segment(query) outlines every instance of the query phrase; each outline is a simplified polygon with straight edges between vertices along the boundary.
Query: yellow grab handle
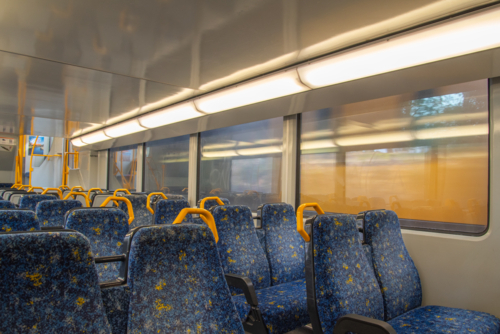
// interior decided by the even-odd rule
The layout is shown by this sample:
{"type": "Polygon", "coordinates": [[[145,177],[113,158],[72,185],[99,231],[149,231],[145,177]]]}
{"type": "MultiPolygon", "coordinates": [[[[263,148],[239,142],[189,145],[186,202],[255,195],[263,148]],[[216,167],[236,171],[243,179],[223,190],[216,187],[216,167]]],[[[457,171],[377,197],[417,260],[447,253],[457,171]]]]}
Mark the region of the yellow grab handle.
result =
{"type": "Polygon", "coordinates": [[[64,189],[68,189],[72,190],[66,185],[62,185],[57,188],[61,188],[62,187],[64,189]]]}
{"type": "Polygon", "coordinates": [[[20,190],[21,190],[27,187],[28,189],[32,186],[28,185],[22,185],[17,189],[20,190]]]}
{"type": "Polygon", "coordinates": [[[63,195],[61,190],[58,188],[46,188],[42,193],[42,194],[46,194],[49,191],[57,191],[58,194],[60,199],[63,199],[63,195]]]}
{"type": "Polygon", "coordinates": [[[128,191],[130,190],[124,189],[116,189],[113,194],[113,197],[115,197],[117,193],[117,192],[121,191],[119,192],[124,192],[130,195],[132,194],[128,191]]]}
{"type": "Polygon", "coordinates": [[[11,186],[11,189],[14,188],[18,189],[17,188],[21,185],[19,184],[15,184],[11,186]]]}
{"type": "Polygon", "coordinates": [[[164,200],[168,199],[165,195],[164,193],[160,192],[152,192],[154,193],[150,193],[147,197],[147,205],[146,205],[148,210],[149,210],[151,214],[154,214],[154,210],[151,208],[150,203],[150,198],[153,196],[157,196],[157,195],[161,196],[164,200]]]}
{"type": "Polygon", "coordinates": [[[200,208],[204,209],[205,207],[205,202],[208,200],[216,200],[219,205],[222,206],[224,205],[224,202],[218,197],[214,196],[212,197],[207,197],[201,200],[200,204],[200,208]]]}
{"type": "Polygon", "coordinates": [[[184,208],[186,209],[182,209],[177,217],[174,221],[173,224],[181,224],[187,214],[199,214],[202,220],[208,225],[212,232],[214,236],[216,243],[219,241],[218,233],[216,227],[214,219],[212,215],[208,210],[196,208],[184,208]]]}
{"type": "Polygon", "coordinates": [[[28,188],[28,192],[30,192],[35,189],[39,189],[43,191],[44,191],[44,188],[42,187],[36,187],[30,186],[32,187],[28,188]]]}
{"type": "Polygon", "coordinates": [[[75,186],[71,188],[72,193],[75,189],[79,189],[83,191],[84,191],[83,187],[79,186],[75,186]]]}
{"type": "Polygon", "coordinates": [[[312,207],[319,214],[325,214],[325,213],[317,203],[306,203],[301,205],[300,205],[297,210],[297,229],[298,233],[302,236],[305,241],[308,242],[310,241],[310,237],[304,229],[303,214],[304,209],[308,207],[312,207]]]}
{"type": "Polygon", "coordinates": [[[67,200],[70,196],[74,195],[75,196],[81,196],[85,198],[85,200],[87,207],[90,207],[90,205],[88,197],[84,192],[78,192],[70,191],[72,192],[68,193],[64,199],[65,200],[67,200]]]}
{"type": "Polygon", "coordinates": [[[103,193],[101,189],[99,188],[93,188],[89,189],[89,190],[87,194],[87,195],[90,199],[90,193],[93,191],[101,191],[99,192],[103,193]]]}
{"type": "Polygon", "coordinates": [[[134,218],[133,208],[131,202],[127,198],[121,197],[111,196],[107,198],[106,199],[100,206],[101,207],[105,207],[112,199],[117,205],[116,201],[122,201],[126,203],[128,209],[129,217],[128,223],[131,224],[135,217],[134,218]]]}

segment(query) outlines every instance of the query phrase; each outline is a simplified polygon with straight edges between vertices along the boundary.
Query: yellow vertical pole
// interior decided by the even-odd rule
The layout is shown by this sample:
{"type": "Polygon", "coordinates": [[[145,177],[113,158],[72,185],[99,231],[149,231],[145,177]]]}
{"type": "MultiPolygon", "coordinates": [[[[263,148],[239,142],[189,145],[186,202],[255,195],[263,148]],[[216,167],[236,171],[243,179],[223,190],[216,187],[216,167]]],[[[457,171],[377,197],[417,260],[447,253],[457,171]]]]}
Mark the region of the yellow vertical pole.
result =
{"type": "Polygon", "coordinates": [[[37,142],[39,136],[36,136],[36,137],[33,148],[31,154],[30,160],[29,177],[29,185],[31,188],[32,184],[32,173],[34,169],[32,167],[32,162],[37,142]]]}

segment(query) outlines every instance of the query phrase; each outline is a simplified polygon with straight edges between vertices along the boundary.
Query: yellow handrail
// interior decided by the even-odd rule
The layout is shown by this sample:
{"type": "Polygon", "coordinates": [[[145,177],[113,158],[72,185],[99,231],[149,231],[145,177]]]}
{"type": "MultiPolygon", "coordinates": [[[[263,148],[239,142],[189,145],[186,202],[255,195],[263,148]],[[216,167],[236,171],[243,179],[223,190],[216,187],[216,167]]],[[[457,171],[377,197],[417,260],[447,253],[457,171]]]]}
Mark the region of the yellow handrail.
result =
{"type": "Polygon", "coordinates": [[[130,195],[131,195],[130,191],[126,189],[122,188],[123,189],[116,189],[113,194],[113,197],[115,197],[117,193],[117,192],[121,191],[119,192],[124,192],[130,195]]]}
{"type": "Polygon", "coordinates": [[[32,187],[28,188],[28,192],[30,192],[35,189],[43,190],[42,191],[43,193],[44,189],[43,187],[36,187],[30,186],[32,187]]]}
{"type": "Polygon", "coordinates": [[[16,189],[20,186],[22,185],[19,184],[15,184],[11,186],[11,190],[12,188],[16,188],[16,189]]]}
{"type": "Polygon", "coordinates": [[[72,192],[76,190],[74,189],[79,189],[83,191],[84,191],[84,188],[80,186],[75,186],[71,188],[71,190],[72,192]]]}
{"type": "Polygon", "coordinates": [[[104,207],[112,200],[116,202],[117,201],[122,201],[126,203],[128,209],[129,217],[128,223],[131,224],[135,217],[134,218],[133,208],[131,202],[127,198],[121,197],[111,196],[107,198],[106,199],[100,206],[100,207],[104,207]]]}
{"type": "Polygon", "coordinates": [[[93,188],[89,189],[89,190],[87,194],[87,195],[90,199],[90,193],[93,191],[101,191],[99,192],[103,193],[102,189],[98,188],[93,188]]]}
{"type": "Polygon", "coordinates": [[[148,210],[149,210],[151,214],[154,214],[154,210],[151,208],[150,203],[150,198],[153,196],[160,196],[164,199],[166,200],[168,199],[165,195],[164,193],[160,192],[152,192],[154,193],[150,193],[147,197],[147,205],[146,205],[148,210]]]}
{"type": "Polygon", "coordinates": [[[60,199],[63,199],[63,195],[61,190],[58,188],[46,188],[42,193],[42,194],[46,194],[49,190],[52,191],[57,191],[58,194],[60,199]]]}
{"type": "Polygon", "coordinates": [[[297,210],[297,229],[298,233],[302,236],[305,241],[308,242],[310,241],[310,237],[304,229],[303,214],[304,209],[308,207],[312,207],[319,214],[325,214],[325,213],[319,205],[320,204],[314,203],[306,203],[301,205],[300,205],[297,210]]]}
{"type": "Polygon", "coordinates": [[[186,208],[181,210],[181,211],[177,217],[174,221],[173,224],[181,224],[187,214],[199,214],[201,219],[207,224],[212,231],[213,234],[216,242],[216,244],[219,240],[218,233],[216,227],[216,225],[214,219],[212,215],[208,210],[196,208],[186,208]]]}
{"type": "Polygon", "coordinates": [[[208,200],[216,200],[219,205],[222,206],[224,205],[224,202],[218,197],[214,196],[212,197],[207,197],[201,200],[200,204],[200,208],[204,209],[205,207],[205,202],[208,200]]]}
{"type": "Polygon", "coordinates": [[[30,185],[22,185],[16,189],[21,190],[27,187],[28,187],[28,190],[30,186],[31,187],[30,185]]]}
{"type": "Polygon", "coordinates": [[[78,192],[70,191],[72,192],[68,193],[64,199],[65,200],[66,200],[71,196],[81,196],[85,198],[85,200],[87,207],[90,207],[90,205],[88,197],[86,193],[82,192],[78,192]]]}
{"type": "Polygon", "coordinates": [[[57,188],[59,188],[63,187],[63,189],[67,189],[72,190],[68,187],[70,186],[64,185],[62,185],[57,188]]]}

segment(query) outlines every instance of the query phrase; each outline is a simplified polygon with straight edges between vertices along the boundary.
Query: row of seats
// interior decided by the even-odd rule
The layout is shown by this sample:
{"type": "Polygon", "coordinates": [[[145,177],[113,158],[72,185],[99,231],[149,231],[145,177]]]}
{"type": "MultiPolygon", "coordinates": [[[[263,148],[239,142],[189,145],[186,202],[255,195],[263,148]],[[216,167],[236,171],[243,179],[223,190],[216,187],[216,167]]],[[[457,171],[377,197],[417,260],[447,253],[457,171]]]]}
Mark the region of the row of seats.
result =
{"type": "MultiPolygon", "coordinates": [[[[335,290],[335,281],[327,281],[333,277],[345,277],[331,274],[347,268],[359,275],[358,270],[362,270],[361,278],[366,278],[365,269],[373,274],[377,267],[373,249],[377,248],[369,243],[368,228],[363,229],[365,245],[361,245],[357,236],[355,217],[347,215],[334,216],[321,215],[306,223],[310,235],[319,237],[305,243],[296,230],[297,222],[293,208],[286,204],[265,204],[259,208],[261,229],[254,229],[252,214],[247,206],[212,206],[210,210],[214,218],[219,240],[217,251],[232,294],[232,299],[245,330],[254,333],[285,333],[312,322],[314,333],[331,332],[324,319],[318,321],[320,315],[332,319],[330,325],[335,325],[342,316],[351,313],[366,315],[346,305],[358,305],[360,292],[354,288],[360,288],[363,292],[370,291],[364,301],[369,310],[378,303],[370,297],[377,292],[376,285],[360,285],[359,277],[349,273],[345,278],[345,286],[337,289],[348,294],[332,304],[330,299],[323,303],[321,298],[326,294],[329,298],[339,298],[339,293],[327,293],[335,290]],[[338,230],[321,231],[315,234],[313,228],[316,218],[320,226],[344,226],[349,231],[348,246],[354,247],[356,257],[342,251],[346,248],[342,243],[336,256],[331,256],[334,244],[327,244],[343,236],[338,230]],[[316,292],[314,284],[321,275],[329,284],[319,286],[316,292]],[[315,255],[324,256],[325,251],[330,262],[323,261],[315,255]],[[319,263],[328,263],[330,267],[320,267],[319,263]],[[357,263],[349,265],[346,261],[353,260],[357,263]],[[315,291],[316,296],[312,299],[310,291],[315,291]],[[374,266],[365,264],[372,259],[374,266]],[[308,254],[313,256],[306,256],[305,247],[308,247],[308,254]],[[354,298],[355,302],[350,302],[349,297],[354,298]],[[310,311],[316,309],[316,316],[310,311]],[[259,230],[262,237],[256,236],[259,230]],[[321,246],[311,248],[313,244],[321,246]],[[325,286],[331,288],[325,292],[325,286]],[[305,267],[309,269],[306,276],[305,267]]],[[[131,284],[103,288],[102,295],[106,311],[114,333],[125,333],[130,327],[130,316],[134,315],[132,305],[134,290],[131,284]]],[[[114,233],[111,221],[121,222],[126,227],[126,215],[118,209],[103,210],[75,210],[68,216],[68,222],[72,219],[75,223],[70,227],[79,228],[85,220],[91,226],[84,232],[86,236],[96,234],[96,221],[107,221],[108,229],[104,234],[114,233]],[[96,217],[97,212],[106,212],[106,216],[96,217]]],[[[131,257],[126,261],[128,270],[114,266],[115,277],[131,274],[131,257]]],[[[405,304],[407,300],[398,295],[395,300],[404,304],[407,309],[421,303],[421,298],[405,304]]],[[[400,243],[392,248],[382,242],[382,249],[390,252],[404,245],[399,231],[400,243]]],[[[148,300],[141,300],[142,304],[148,302],[152,304],[157,292],[142,295],[148,300]]],[[[493,331],[484,331],[484,333],[498,333],[494,317],[488,315],[493,331]]],[[[150,275],[157,262],[148,262],[145,276],[150,275]]],[[[155,239],[160,245],[147,250],[158,253],[166,245],[155,239]]],[[[391,262],[385,262],[388,272],[401,271],[400,267],[392,267],[391,262]]],[[[95,256],[102,255],[93,248],[100,241],[89,238],[95,256]]],[[[142,229],[155,226],[140,226],[130,231],[132,235],[142,229]]],[[[159,204],[166,201],[157,201],[155,215],[161,217],[159,204]]],[[[398,223],[394,230],[389,230],[388,235],[394,235],[400,229],[398,223]]],[[[401,251],[397,258],[405,257],[411,261],[408,254],[401,251]]],[[[406,286],[401,285],[398,290],[384,290],[407,292],[406,286]]],[[[121,239],[122,233],[118,233],[115,241],[121,239]]],[[[375,319],[389,320],[385,315],[375,319]]],[[[348,318],[353,326],[360,325],[348,318]]],[[[101,280],[113,279],[101,276],[101,280]]],[[[105,271],[97,269],[99,275],[105,271]]],[[[206,226],[199,223],[192,226],[206,226]]],[[[129,242],[123,243],[133,248],[129,242]]],[[[141,258],[143,262],[151,259],[141,258]]],[[[155,288],[161,290],[161,284],[155,288]]],[[[403,323],[402,327],[410,327],[403,323]]],[[[120,254],[116,251],[111,255],[120,254]]],[[[473,316],[488,316],[483,314],[473,316]]],[[[375,225],[381,226],[379,221],[375,225]]],[[[405,275],[404,280],[409,281],[405,275]]]]}

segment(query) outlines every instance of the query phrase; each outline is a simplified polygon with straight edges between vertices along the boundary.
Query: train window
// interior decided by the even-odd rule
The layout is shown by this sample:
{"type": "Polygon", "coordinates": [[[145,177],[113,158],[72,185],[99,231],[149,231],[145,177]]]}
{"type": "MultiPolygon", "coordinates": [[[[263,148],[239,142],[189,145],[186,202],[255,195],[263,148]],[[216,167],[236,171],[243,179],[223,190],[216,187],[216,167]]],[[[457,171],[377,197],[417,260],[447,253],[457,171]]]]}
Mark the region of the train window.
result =
{"type": "Polygon", "coordinates": [[[137,167],[137,146],[135,145],[128,146],[112,149],[110,150],[109,159],[109,172],[108,178],[109,182],[108,189],[113,190],[123,188],[136,191],[137,167]]]}
{"type": "Polygon", "coordinates": [[[426,229],[465,234],[479,234],[486,230],[488,222],[489,131],[488,84],[486,80],[477,81],[346,105],[341,107],[302,113],[300,169],[300,202],[318,202],[326,211],[354,214],[364,210],[383,209],[392,209],[400,216],[402,228],[426,229]]]}
{"type": "Polygon", "coordinates": [[[150,142],[146,143],[145,150],[145,162],[144,166],[145,174],[145,180],[144,189],[147,191],[161,191],[167,194],[183,195],[186,199],[188,194],[187,190],[188,184],[189,156],[189,135],[150,142]]]}
{"type": "Polygon", "coordinates": [[[271,119],[219,129],[204,132],[200,134],[201,159],[200,164],[199,194],[200,198],[212,195],[227,198],[233,205],[247,205],[255,212],[258,206],[263,203],[280,201],[282,148],[283,136],[283,118],[271,119]]]}

